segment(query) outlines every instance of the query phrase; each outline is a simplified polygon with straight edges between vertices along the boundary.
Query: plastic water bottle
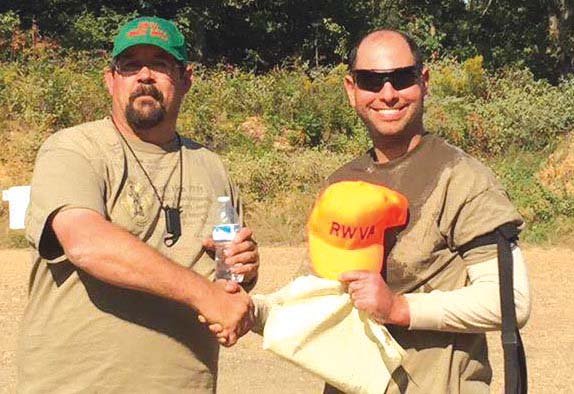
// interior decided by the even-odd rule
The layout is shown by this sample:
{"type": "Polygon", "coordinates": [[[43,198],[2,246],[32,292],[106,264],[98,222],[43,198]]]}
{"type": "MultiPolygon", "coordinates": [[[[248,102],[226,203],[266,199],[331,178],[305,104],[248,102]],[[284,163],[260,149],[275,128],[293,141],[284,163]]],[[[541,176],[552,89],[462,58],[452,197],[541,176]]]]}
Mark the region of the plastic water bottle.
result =
{"type": "Polygon", "coordinates": [[[224,262],[225,258],[224,251],[230,244],[240,230],[240,225],[235,211],[231,203],[230,197],[226,196],[221,196],[217,198],[219,219],[219,223],[213,227],[212,237],[215,243],[215,255],[216,271],[215,273],[216,279],[226,279],[241,283],[245,275],[232,273],[229,266],[224,262]]]}

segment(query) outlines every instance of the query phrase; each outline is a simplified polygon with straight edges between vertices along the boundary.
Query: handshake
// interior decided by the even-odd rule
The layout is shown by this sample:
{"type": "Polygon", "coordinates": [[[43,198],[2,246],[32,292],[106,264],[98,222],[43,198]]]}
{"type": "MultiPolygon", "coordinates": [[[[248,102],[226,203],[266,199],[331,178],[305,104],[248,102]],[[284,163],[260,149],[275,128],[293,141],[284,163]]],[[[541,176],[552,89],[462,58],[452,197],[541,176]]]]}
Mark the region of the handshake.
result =
{"type": "Polygon", "coordinates": [[[254,303],[249,295],[242,289],[240,285],[234,282],[225,280],[217,280],[214,285],[214,293],[209,306],[205,311],[200,311],[199,321],[208,325],[211,332],[216,335],[218,342],[222,345],[228,347],[233,346],[241,336],[245,335],[255,324],[256,315],[254,303]]]}
{"type": "MultiPolygon", "coordinates": [[[[208,324],[210,331],[215,334],[220,344],[229,347],[235,344],[239,338],[247,333],[255,323],[255,306],[251,298],[238,283],[221,279],[212,284],[210,296],[201,298],[206,299],[205,305],[198,307],[200,322],[208,324]]],[[[256,242],[252,239],[252,231],[247,228],[242,228],[230,247],[225,250],[225,263],[229,265],[233,273],[243,274],[245,283],[253,282],[257,277],[259,265],[259,255],[256,242]]],[[[206,239],[203,243],[204,249],[213,250],[215,246],[212,239],[206,239]]]]}
{"type": "MultiPolygon", "coordinates": [[[[224,280],[219,280],[210,285],[210,293],[207,297],[203,297],[206,301],[197,307],[200,322],[207,324],[210,330],[217,338],[220,344],[228,347],[234,345],[240,337],[246,334],[253,327],[257,332],[262,330],[268,311],[264,301],[258,297],[255,302],[237,283],[224,280]]],[[[392,324],[408,327],[410,323],[410,315],[408,303],[403,295],[394,293],[388,286],[378,271],[357,270],[344,272],[337,279],[344,284],[345,291],[349,293],[351,301],[358,310],[366,312],[372,320],[382,324],[392,324]]],[[[244,275],[244,280],[248,283],[256,278],[259,266],[259,256],[256,243],[251,239],[252,233],[250,229],[243,228],[226,252],[226,264],[230,265],[232,272],[244,275]]],[[[203,243],[206,249],[214,248],[213,241],[208,239],[203,243]]]]}

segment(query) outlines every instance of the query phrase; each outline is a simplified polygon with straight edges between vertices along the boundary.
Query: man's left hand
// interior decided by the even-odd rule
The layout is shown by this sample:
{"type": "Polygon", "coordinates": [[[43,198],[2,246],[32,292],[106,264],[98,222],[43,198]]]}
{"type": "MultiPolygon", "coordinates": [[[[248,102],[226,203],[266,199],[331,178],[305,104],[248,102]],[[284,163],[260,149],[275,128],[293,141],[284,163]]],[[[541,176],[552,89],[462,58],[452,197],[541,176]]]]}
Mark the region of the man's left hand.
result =
{"type": "Polygon", "coordinates": [[[393,293],[383,279],[380,273],[365,271],[350,271],[342,274],[339,279],[342,282],[347,284],[348,292],[355,307],[360,310],[367,312],[371,318],[379,323],[400,325],[409,327],[410,321],[410,317],[408,303],[404,296],[393,293]]]}
{"type": "MultiPolygon", "coordinates": [[[[253,233],[251,229],[243,227],[236,236],[229,247],[225,249],[225,263],[230,266],[231,272],[244,275],[243,283],[249,283],[257,277],[259,265],[259,255],[257,243],[252,238],[253,233]]],[[[214,250],[216,245],[211,237],[203,241],[204,248],[214,250]]]]}

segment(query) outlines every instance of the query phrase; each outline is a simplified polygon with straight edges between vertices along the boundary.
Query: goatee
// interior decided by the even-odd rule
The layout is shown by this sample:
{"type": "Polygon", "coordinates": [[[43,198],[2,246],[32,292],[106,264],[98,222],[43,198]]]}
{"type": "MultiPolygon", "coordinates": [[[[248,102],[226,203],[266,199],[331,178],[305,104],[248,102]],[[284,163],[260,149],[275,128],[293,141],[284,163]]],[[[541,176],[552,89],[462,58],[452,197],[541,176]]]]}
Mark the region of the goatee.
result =
{"type": "Polygon", "coordinates": [[[146,130],[155,127],[165,119],[166,110],[163,104],[163,95],[154,85],[141,85],[129,96],[129,101],[125,109],[126,119],[131,128],[135,130],[146,130]],[[142,96],[149,96],[156,100],[153,106],[146,104],[144,109],[136,109],[134,105],[135,100],[142,96]]]}

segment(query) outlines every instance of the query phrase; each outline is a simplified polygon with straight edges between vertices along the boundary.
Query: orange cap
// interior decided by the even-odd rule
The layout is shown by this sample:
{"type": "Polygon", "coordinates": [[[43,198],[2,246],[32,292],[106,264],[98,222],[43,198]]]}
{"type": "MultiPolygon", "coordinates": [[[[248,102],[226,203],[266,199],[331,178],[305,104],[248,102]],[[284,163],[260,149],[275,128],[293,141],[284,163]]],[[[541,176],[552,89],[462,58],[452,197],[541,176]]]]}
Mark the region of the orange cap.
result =
{"type": "Polygon", "coordinates": [[[312,267],[317,275],[330,279],[338,279],[343,272],[355,270],[366,270],[380,272],[382,268],[384,255],[384,232],[387,228],[404,225],[407,219],[408,201],[403,195],[383,186],[361,181],[342,181],[329,186],[320,194],[316,201],[307,225],[310,258],[312,267]]]}

